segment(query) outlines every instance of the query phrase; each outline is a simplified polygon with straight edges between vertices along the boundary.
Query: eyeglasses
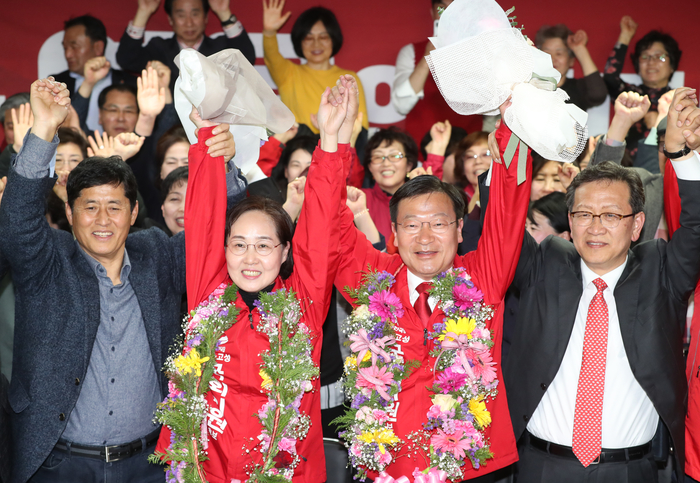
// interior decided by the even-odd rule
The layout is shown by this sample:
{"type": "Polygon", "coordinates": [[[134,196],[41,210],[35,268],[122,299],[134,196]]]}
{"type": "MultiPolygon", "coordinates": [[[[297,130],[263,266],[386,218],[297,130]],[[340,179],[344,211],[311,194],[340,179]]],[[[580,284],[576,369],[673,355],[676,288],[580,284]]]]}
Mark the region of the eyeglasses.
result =
{"type": "Polygon", "coordinates": [[[428,224],[432,232],[437,233],[444,233],[448,231],[449,226],[456,223],[456,221],[448,222],[444,220],[433,220],[429,222],[424,222],[412,221],[404,224],[396,223],[396,225],[401,226],[404,231],[409,234],[416,234],[420,232],[422,228],[423,224],[428,224]]]}
{"type": "Polygon", "coordinates": [[[602,225],[607,228],[613,228],[617,227],[622,219],[634,216],[635,214],[622,215],[613,213],[603,213],[599,215],[595,215],[592,213],[586,211],[570,212],[574,223],[578,226],[585,227],[590,226],[595,218],[599,218],[602,225]]]}
{"type": "Polygon", "coordinates": [[[649,62],[653,60],[655,61],[659,61],[663,63],[667,61],[668,57],[668,54],[663,53],[665,54],[655,54],[651,55],[647,54],[642,54],[639,58],[640,62],[645,62],[645,63],[649,62]]]}
{"type": "Polygon", "coordinates": [[[475,155],[465,154],[463,158],[463,161],[467,161],[472,159],[476,160],[480,158],[485,161],[489,161],[489,163],[492,159],[492,155],[491,153],[488,149],[486,152],[478,155],[475,155]]]}
{"type": "Polygon", "coordinates": [[[263,256],[267,256],[271,254],[274,249],[283,244],[272,245],[266,241],[259,241],[254,244],[248,244],[241,242],[232,242],[227,245],[227,249],[229,249],[233,254],[238,255],[244,255],[248,250],[248,246],[253,246],[255,250],[259,255],[263,256]]]}
{"type": "Polygon", "coordinates": [[[396,153],[391,153],[387,155],[373,155],[370,160],[372,164],[378,165],[383,163],[386,159],[393,163],[397,163],[406,156],[402,153],[398,152],[396,153]]]}
{"type": "Polygon", "coordinates": [[[306,36],[302,39],[302,43],[307,45],[312,43],[317,40],[321,43],[326,44],[331,42],[331,38],[329,34],[325,33],[323,33],[317,36],[314,36],[310,34],[306,36]]]}

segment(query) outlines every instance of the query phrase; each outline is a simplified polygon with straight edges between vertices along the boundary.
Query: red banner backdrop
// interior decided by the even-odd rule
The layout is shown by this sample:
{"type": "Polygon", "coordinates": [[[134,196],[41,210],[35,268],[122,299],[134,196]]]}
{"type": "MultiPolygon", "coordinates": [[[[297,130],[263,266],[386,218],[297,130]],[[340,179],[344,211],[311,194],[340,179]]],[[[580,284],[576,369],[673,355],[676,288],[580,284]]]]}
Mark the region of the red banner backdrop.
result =
{"type": "MultiPolygon", "coordinates": [[[[433,34],[429,0],[393,0],[382,2],[371,0],[333,1],[322,3],[336,12],[346,41],[335,60],[338,65],[358,72],[368,93],[369,119],[374,125],[401,122],[401,117],[390,107],[390,88],[396,56],[402,46],[433,34]]],[[[696,21],[698,10],[698,0],[680,0],[667,5],[657,2],[590,0],[583,2],[543,2],[536,0],[499,0],[500,5],[506,9],[515,4],[517,21],[525,27],[524,33],[532,38],[542,24],[566,23],[572,30],[585,29],[589,37],[588,47],[598,67],[602,71],[607,57],[619,34],[619,19],[626,14],[632,15],[639,25],[637,39],[651,29],[660,29],[670,33],[677,39],[684,54],[674,84],[682,83],[692,87],[700,86],[700,50],[697,46],[696,21]]],[[[136,11],[137,0],[106,2],[74,0],[57,4],[46,0],[28,1],[7,0],[0,18],[0,45],[4,46],[0,60],[0,97],[27,90],[36,76],[66,70],[60,45],[63,20],[88,13],[103,20],[111,41],[118,42],[126,26],[136,11]]],[[[262,31],[262,0],[232,1],[231,7],[251,35],[262,31]]],[[[288,0],[286,7],[293,15],[280,32],[288,34],[295,19],[305,9],[319,4],[318,0],[288,0]]],[[[148,31],[171,31],[162,6],[148,24],[148,31]]],[[[599,131],[607,124],[607,112],[604,106],[599,111],[590,132],[599,131]]],[[[221,32],[218,19],[210,13],[207,33],[221,32]]],[[[263,55],[258,34],[252,36],[258,55],[263,55]]],[[[116,46],[111,42],[107,53],[113,57],[116,46]]],[[[624,72],[634,72],[629,58],[624,72]]],[[[576,76],[580,75],[580,68],[576,65],[576,76]]]]}

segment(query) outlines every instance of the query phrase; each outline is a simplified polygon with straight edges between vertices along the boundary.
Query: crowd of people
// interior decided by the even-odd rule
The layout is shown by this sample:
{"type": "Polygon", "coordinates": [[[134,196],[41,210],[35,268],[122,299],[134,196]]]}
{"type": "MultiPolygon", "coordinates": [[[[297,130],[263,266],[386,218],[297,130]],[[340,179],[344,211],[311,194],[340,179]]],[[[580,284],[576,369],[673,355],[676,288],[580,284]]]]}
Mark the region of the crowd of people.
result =
{"type": "MultiPolygon", "coordinates": [[[[694,310],[700,267],[700,112],[696,90],[668,86],[682,56],[673,36],[653,29],[636,41],[630,59],[643,84],[624,83],[620,75],[638,26],[630,16],[621,18],[619,39],[601,73],[587,48],[588,35],[562,24],[541,26],[531,46],[549,54],[569,102],[585,110],[612,98],[613,115],[606,133],[592,133],[575,163],[560,163],[519,144],[505,118],[511,101],[502,103],[499,115],[459,116],[444,99],[425,58],[436,48],[426,39],[404,46],[398,54],[391,103],[406,119],[404,127],[370,128],[363,88],[356,74],[331,62],[342,47],[352,48],[332,10],[321,6],[298,13],[290,36],[300,64],[282,57],[276,35],[291,17],[284,0],[263,0],[263,59],[295,124],[262,142],[256,164],[263,177],[247,177],[233,160],[238,150],[229,125],[203,118],[195,107],[185,123],[175,108],[176,56],[186,48],[208,55],[235,48],[253,65],[254,46],[228,0],[139,0],[136,13],[124,30],[116,56],[122,70],[113,69],[105,56],[107,33],[100,19],[87,15],[65,20],[63,44],[68,70],[34,82],[28,91],[11,95],[0,107],[5,138],[0,165],[0,483],[95,481],[343,482],[362,477],[377,482],[700,482],[700,411],[698,347],[700,311],[694,310]],[[175,35],[143,42],[149,19],[162,5],[175,35]],[[204,34],[210,11],[224,32],[214,39],[204,34]],[[518,166],[505,158],[526,160],[524,182],[518,166]],[[577,61],[584,77],[566,77],[577,61]]],[[[432,0],[430,14],[436,23],[453,0],[432,0]]]]}

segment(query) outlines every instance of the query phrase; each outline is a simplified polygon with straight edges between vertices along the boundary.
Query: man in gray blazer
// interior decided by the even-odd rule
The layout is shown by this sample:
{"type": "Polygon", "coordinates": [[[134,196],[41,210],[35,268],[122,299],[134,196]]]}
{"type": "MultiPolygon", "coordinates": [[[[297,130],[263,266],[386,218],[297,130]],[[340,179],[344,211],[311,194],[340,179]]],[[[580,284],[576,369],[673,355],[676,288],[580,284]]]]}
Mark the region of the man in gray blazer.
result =
{"type": "Polygon", "coordinates": [[[183,233],[170,238],[158,228],[127,234],[137,215],[136,181],[128,165],[118,158],[90,158],[79,164],[69,176],[67,214],[74,235],[51,229],[44,217],[45,194],[56,180],[49,176],[49,165],[58,145],[57,128],[65,118],[70,101],[65,84],[42,79],[31,84],[31,104],[35,122],[11,168],[0,211],[0,251],[7,255],[16,288],[15,358],[9,394],[13,447],[12,482],[141,481],[163,481],[163,468],[146,463],[160,430],[152,421],[156,404],[167,394],[167,380],[160,370],[179,331],[180,297],[185,290],[185,245],[183,233]]]}

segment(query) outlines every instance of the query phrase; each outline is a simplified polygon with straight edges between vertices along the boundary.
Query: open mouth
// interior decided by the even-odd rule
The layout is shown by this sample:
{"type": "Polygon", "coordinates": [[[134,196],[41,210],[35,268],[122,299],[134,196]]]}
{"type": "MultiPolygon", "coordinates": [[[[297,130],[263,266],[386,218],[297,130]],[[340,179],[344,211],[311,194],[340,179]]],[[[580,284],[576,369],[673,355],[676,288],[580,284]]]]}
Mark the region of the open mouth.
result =
{"type": "Polygon", "coordinates": [[[387,169],[380,171],[381,176],[385,178],[389,178],[395,175],[396,171],[392,169],[387,169]]]}
{"type": "Polygon", "coordinates": [[[106,240],[113,236],[113,232],[109,231],[96,231],[92,232],[92,235],[101,240],[106,240]]]}
{"type": "Polygon", "coordinates": [[[175,219],[176,223],[179,227],[184,228],[184,217],[179,217],[175,219]]]}
{"type": "Polygon", "coordinates": [[[251,270],[242,270],[242,275],[247,279],[255,279],[261,275],[261,271],[251,270]]]}

